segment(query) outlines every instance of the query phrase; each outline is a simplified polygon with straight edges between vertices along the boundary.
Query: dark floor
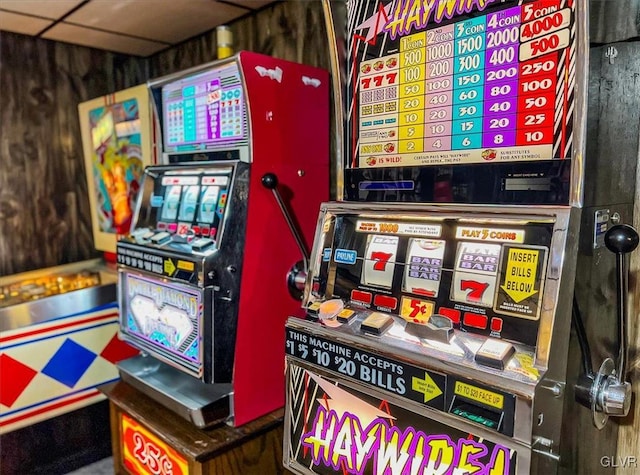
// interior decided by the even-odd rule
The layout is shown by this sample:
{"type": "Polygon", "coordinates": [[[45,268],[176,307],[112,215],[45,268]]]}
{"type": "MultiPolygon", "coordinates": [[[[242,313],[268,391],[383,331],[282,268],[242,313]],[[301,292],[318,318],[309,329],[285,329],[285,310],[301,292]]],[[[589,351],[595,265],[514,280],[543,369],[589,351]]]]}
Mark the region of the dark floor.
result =
{"type": "Polygon", "coordinates": [[[114,475],[113,459],[112,457],[109,457],[71,472],[67,475],[114,475]]]}

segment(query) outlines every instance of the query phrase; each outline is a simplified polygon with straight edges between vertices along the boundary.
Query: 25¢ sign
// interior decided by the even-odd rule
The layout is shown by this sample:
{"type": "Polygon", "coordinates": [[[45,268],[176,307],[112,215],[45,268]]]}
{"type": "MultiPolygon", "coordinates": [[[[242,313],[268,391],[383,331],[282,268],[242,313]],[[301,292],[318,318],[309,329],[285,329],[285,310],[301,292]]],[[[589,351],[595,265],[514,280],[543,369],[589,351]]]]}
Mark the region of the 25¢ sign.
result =
{"type": "Polygon", "coordinates": [[[121,413],[122,436],[121,437],[123,465],[133,474],[174,475],[188,475],[188,462],[175,450],[166,444],[140,424],[126,415],[121,413]]]}

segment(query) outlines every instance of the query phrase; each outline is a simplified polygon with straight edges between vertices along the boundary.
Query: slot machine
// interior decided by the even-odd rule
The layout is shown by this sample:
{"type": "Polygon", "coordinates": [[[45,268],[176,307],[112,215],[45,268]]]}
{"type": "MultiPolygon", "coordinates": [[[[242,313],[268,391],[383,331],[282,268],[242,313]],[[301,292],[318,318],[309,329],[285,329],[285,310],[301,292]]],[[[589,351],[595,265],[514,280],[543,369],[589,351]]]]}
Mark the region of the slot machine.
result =
{"type": "Polygon", "coordinates": [[[145,354],[119,363],[121,378],[201,429],[223,421],[238,426],[284,406],[283,376],[284,316],[299,309],[301,300],[296,297],[295,274],[311,242],[316,216],[304,211],[328,198],[328,75],[326,71],[249,52],[241,52],[234,57],[204,65],[149,82],[160,123],[163,165],[146,167],[131,232],[117,243],[121,337],[145,354]],[[291,233],[299,227],[303,233],[291,233]]]}
{"type": "Polygon", "coordinates": [[[612,441],[602,429],[610,416],[626,416],[632,398],[625,371],[624,329],[617,349],[605,349],[605,360],[595,372],[586,356],[582,377],[568,371],[576,270],[585,250],[600,262],[581,279],[595,279],[601,286],[617,284],[618,306],[610,305],[599,326],[616,341],[615,325],[626,328],[626,257],[638,244],[638,233],[619,222],[631,220],[631,206],[610,201],[583,203],[586,119],[587,15],[585,3],[559,0],[485,2],[352,1],[347,4],[346,61],[340,65],[345,78],[345,148],[342,168],[343,200],[321,205],[304,295],[305,319],[289,319],[286,325],[287,392],[284,465],[295,473],[474,473],[507,474],[578,472],[568,448],[587,435],[604,449],[612,441]],[[581,215],[585,205],[599,209],[595,219],[581,215]],[[578,425],[575,407],[591,427],[578,425]],[[618,280],[608,278],[615,267],[618,280]]]}

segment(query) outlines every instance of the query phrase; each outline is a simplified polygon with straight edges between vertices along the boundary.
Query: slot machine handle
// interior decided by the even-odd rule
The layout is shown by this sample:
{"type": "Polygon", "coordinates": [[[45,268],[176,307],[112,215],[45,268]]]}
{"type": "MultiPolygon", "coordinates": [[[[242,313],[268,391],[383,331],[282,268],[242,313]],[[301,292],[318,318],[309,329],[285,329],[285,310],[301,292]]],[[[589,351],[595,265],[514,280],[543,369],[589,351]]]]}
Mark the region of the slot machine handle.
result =
{"type": "Polygon", "coordinates": [[[638,248],[639,236],[634,228],[625,224],[613,225],[606,233],[604,238],[606,247],[616,255],[616,279],[617,301],[618,331],[618,360],[616,365],[612,358],[606,358],[595,375],[584,375],[580,377],[576,386],[576,395],[579,402],[591,409],[594,425],[601,430],[607,422],[609,416],[626,416],[630,408],[631,398],[631,385],[626,380],[628,343],[627,336],[628,310],[628,272],[626,255],[638,248]]]}
{"type": "Polygon", "coordinates": [[[288,274],[287,279],[290,294],[297,300],[301,300],[308,272],[310,256],[305,246],[301,233],[293,221],[292,214],[286,205],[278,189],[278,177],[273,173],[267,173],[262,176],[261,182],[264,187],[272,191],[274,197],[291,232],[303,258],[302,263],[302,270],[299,262],[293,265],[288,274]]]}
{"type": "Polygon", "coordinates": [[[628,317],[628,282],[629,272],[627,266],[626,254],[630,253],[636,249],[639,243],[639,235],[633,227],[625,224],[619,224],[610,228],[605,235],[605,244],[608,249],[616,254],[616,275],[618,326],[619,333],[618,338],[619,350],[617,370],[617,375],[621,382],[625,380],[627,365],[628,339],[627,331],[628,317]]]}

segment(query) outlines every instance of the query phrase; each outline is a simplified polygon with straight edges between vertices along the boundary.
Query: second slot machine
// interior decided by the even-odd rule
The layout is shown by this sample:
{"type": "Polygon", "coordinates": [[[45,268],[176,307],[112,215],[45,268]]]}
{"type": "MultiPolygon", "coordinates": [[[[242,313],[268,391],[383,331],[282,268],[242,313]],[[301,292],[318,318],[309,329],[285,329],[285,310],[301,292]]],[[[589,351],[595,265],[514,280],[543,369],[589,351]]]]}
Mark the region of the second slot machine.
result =
{"type": "Polygon", "coordinates": [[[316,466],[313,473],[328,473],[344,464],[355,469],[364,467],[419,470],[428,467],[440,474],[463,466],[500,474],[528,471],[532,463],[531,434],[551,440],[559,435],[560,426],[551,422],[562,412],[562,404],[543,380],[560,371],[561,361],[550,342],[562,339],[556,318],[566,304],[560,297],[570,283],[559,263],[570,244],[564,231],[570,223],[570,210],[553,209],[524,212],[520,209],[481,207],[336,203],[322,206],[308,292],[307,321],[290,320],[287,325],[287,353],[289,357],[289,400],[295,411],[308,411],[306,422],[290,422],[291,453],[316,466]],[[347,443],[365,445],[370,442],[377,446],[366,452],[345,452],[338,448],[347,443]],[[536,419],[536,413],[544,413],[544,422],[536,419]]]}
{"type": "Polygon", "coordinates": [[[240,426],[284,405],[282,364],[284,339],[282,329],[284,314],[299,311],[299,301],[292,297],[287,284],[289,272],[304,257],[304,239],[310,242],[316,218],[303,210],[318,204],[328,196],[328,74],[319,69],[244,51],[232,58],[204,65],[149,83],[160,120],[163,166],[146,167],[131,233],[118,242],[120,320],[121,336],[145,354],[119,363],[121,378],[200,428],[223,421],[240,426]],[[294,240],[289,226],[295,218],[303,236],[294,240]],[[283,215],[283,208],[295,216],[283,215]]]}

